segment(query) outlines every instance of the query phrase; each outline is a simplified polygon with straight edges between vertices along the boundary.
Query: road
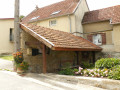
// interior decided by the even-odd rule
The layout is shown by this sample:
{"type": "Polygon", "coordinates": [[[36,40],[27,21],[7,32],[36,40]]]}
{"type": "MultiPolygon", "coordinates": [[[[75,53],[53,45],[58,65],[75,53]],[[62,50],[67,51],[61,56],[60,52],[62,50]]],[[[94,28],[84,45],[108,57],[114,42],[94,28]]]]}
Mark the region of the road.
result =
{"type": "Polygon", "coordinates": [[[13,70],[13,62],[11,61],[6,60],[2,59],[0,59],[0,69],[12,70],[11,71],[13,70]]]}
{"type": "Polygon", "coordinates": [[[8,74],[12,72],[7,73],[9,72],[7,71],[0,71],[0,90],[55,90],[55,89],[44,86],[34,82],[27,80],[22,77],[21,77],[17,75],[8,74]]]}

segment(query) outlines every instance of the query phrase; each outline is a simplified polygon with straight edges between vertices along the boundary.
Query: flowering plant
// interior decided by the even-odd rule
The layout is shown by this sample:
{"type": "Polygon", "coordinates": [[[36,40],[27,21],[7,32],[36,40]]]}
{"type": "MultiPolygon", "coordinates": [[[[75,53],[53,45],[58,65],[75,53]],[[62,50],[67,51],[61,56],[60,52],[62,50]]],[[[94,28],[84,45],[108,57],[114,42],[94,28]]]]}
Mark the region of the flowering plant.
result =
{"type": "Polygon", "coordinates": [[[20,69],[25,71],[28,70],[29,64],[28,63],[23,61],[22,63],[18,64],[17,63],[17,67],[21,68],[20,69]]]}
{"type": "Polygon", "coordinates": [[[110,72],[110,69],[83,69],[80,67],[79,66],[79,71],[74,73],[76,74],[80,74],[78,75],[84,76],[97,77],[108,77],[108,73],[110,72]]]}
{"type": "Polygon", "coordinates": [[[22,63],[23,59],[23,53],[19,52],[13,54],[14,60],[16,64],[22,63]]]}

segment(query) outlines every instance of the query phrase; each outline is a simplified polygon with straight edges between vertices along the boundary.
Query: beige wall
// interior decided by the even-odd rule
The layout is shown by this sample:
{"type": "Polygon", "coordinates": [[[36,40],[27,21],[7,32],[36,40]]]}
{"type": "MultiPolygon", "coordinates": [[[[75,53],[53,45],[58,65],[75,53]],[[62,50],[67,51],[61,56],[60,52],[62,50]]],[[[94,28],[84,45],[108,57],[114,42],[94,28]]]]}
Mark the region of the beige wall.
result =
{"type": "MultiPolygon", "coordinates": [[[[83,27],[81,23],[85,12],[87,12],[89,10],[87,5],[86,0],[81,0],[80,4],[78,8],[75,13],[75,19],[76,23],[75,21],[76,27],[76,31],[74,32],[79,32],[83,33],[83,27]]],[[[76,35],[80,36],[80,34],[77,33],[76,35]]],[[[81,36],[82,36],[83,35],[81,35],[81,36]]]]}
{"type": "Polygon", "coordinates": [[[0,54],[5,53],[13,53],[14,49],[14,45],[13,42],[10,42],[9,33],[10,35],[10,28],[14,28],[14,20],[13,19],[11,20],[0,20],[0,54]]]}
{"type": "Polygon", "coordinates": [[[71,20],[71,30],[72,32],[75,31],[75,19],[74,15],[70,15],[70,19],[69,18],[69,16],[63,16],[50,19],[44,20],[37,22],[37,25],[49,28],[62,31],[66,32],[70,32],[70,21],[68,21],[71,20]],[[51,20],[56,20],[57,22],[57,24],[53,26],[50,26],[49,23],[51,20]]]}
{"type": "Polygon", "coordinates": [[[87,24],[83,24],[84,32],[84,33],[93,32],[107,30],[112,30],[113,28],[113,26],[109,24],[111,23],[109,21],[105,21],[103,22],[99,22],[87,24]]]}
{"type": "Polygon", "coordinates": [[[116,52],[120,52],[120,24],[116,25],[114,25],[113,30],[113,38],[115,50],[116,52]]]}
{"type": "MultiPolygon", "coordinates": [[[[104,31],[104,33],[106,33],[106,44],[109,45],[113,44],[113,25],[110,25],[109,21],[105,21],[103,22],[99,22],[87,24],[83,24],[84,32],[85,33],[89,33],[93,32],[104,31]],[[106,30],[111,30],[109,31],[105,31],[106,30]]],[[[83,35],[85,36],[86,39],[87,37],[86,38],[87,34],[83,35]]]]}

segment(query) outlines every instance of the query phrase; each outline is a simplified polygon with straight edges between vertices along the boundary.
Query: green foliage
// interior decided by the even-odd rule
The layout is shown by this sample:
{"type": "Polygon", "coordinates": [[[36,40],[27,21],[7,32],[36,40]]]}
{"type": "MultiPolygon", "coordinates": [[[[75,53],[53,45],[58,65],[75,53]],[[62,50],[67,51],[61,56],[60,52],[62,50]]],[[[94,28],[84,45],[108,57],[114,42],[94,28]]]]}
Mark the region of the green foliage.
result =
{"type": "Polygon", "coordinates": [[[28,70],[29,64],[28,63],[23,61],[23,62],[16,65],[17,67],[22,68],[20,69],[25,71],[28,70]]]}
{"type": "Polygon", "coordinates": [[[76,72],[79,70],[77,69],[73,69],[67,68],[62,70],[58,73],[64,75],[75,75],[75,71],[76,72]]]}
{"type": "Polygon", "coordinates": [[[80,66],[85,69],[86,68],[93,68],[94,66],[94,64],[87,62],[82,62],[80,66]]]}
{"type": "Polygon", "coordinates": [[[5,56],[0,56],[0,58],[6,60],[13,61],[13,56],[11,55],[7,56],[3,55],[5,56]]]}
{"type": "Polygon", "coordinates": [[[26,16],[22,15],[20,16],[20,20],[21,20],[26,16]]]}
{"type": "Polygon", "coordinates": [[[110,72],[109,71],[109,75],[108,78],[113,79],[120,80],[120,65],[115,65],[117,66],[114,66],[110,72]]]}
{"type": "Polygon", "coordinates": [[[109,68],[108,69],[113,67],[117,65],[120,65],[120,59],[114,58],[103,58],[101,59],[96,61],[95,66],[97,68],[101,68],[101,69],[105,68],[109,68]]]}

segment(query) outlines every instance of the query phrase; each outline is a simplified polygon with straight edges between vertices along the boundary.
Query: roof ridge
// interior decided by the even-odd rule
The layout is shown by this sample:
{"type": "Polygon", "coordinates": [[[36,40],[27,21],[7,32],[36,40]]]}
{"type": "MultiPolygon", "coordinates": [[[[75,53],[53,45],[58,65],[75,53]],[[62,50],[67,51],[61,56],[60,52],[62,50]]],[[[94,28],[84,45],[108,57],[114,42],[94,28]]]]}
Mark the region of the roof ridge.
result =
{"type": "Polygon", "coordinates": [[[120,6],[120,5],[114,5],[116,6],[112,6],[104,8],[94,10],[85,12],[86,13],[97,11],[105,9],[112,8],[119,6],[120,6]]]}

